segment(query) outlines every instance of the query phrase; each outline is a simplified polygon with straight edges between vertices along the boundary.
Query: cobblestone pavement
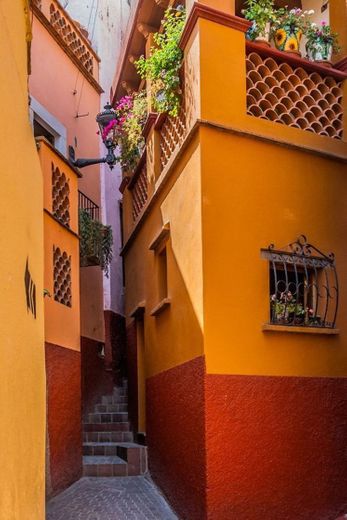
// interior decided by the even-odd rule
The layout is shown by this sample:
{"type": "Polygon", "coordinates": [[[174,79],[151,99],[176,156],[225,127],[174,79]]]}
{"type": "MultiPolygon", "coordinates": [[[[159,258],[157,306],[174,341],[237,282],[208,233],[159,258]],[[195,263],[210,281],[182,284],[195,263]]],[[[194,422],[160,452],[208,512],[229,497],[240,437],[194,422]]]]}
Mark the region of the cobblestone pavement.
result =
{"type": "Polygon", "coordinates": [[[47,506],[46,520],[179,520],[153,483],[148,477],[136,477],[99,478],[84,477],[59,495],[50,500],[47,506]]]}

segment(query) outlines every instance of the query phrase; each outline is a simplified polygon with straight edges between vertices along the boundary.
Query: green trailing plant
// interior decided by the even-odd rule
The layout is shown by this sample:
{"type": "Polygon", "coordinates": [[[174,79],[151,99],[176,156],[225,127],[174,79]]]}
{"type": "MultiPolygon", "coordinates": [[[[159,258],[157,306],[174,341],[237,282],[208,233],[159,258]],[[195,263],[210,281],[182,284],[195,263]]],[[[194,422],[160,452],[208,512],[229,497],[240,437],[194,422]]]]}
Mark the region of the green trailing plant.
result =
{"type": "Polygon", "coordinates": [[[145,90],[132,95],[133,100],[132,107],[129,109],[122,127],[122,131],[119,143],[121,148],[121,157],[120,161],[123,168],[131,170],[135,168],[145,145],[144,139],[142,135],[142,131],[145,123],[148,110],[148,105],[147,96],[145,90]]]}
{"type": "Polygon", "coordinates": [[[135,64],[137,70],[141,78],[149,80],[151,84],[152,103],[155,110],[159,113],[167,113],[174,117],[178,115],[180,108],[181,101],[180,72],[183,56],[179,43],[183,30],[185,22],[186,14],[184,7],[180,6],[176,8],[170,8],[166,11],[162,24],[162,31],[154,34],[154,41],[155,45],[151,48],[149,58],[142,56],[135,64]]]}
{"type": "Polygon", "coordinates": [[[79,224],[80,246],[80,260],[81,266],[96,265],[100,265],[108,278],[109,272],[109,268],[113,254],[113,236],[111,226],[105,226],[99,221],[92,219],[88,211],[84,209],[79,209],[79,224]]]}
{"type": "Polygon", "coordinates": [[[247,0],[246,4],[247,8],[243,10],[243,14],[247,20],[251,21],[252,25],[247,34],[248,39],[253,40],[260,37],[266,37],[267,27],[276,20],[275,12],[274,7],[274,0],[247,0]]]}

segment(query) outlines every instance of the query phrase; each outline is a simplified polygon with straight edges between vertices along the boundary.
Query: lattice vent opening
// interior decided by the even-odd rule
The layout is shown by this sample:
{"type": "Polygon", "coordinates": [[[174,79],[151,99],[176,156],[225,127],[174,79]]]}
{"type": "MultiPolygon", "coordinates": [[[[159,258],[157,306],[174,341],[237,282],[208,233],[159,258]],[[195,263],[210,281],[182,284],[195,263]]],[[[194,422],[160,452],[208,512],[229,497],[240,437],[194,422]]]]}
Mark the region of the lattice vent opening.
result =
{"type": "Polygon", "coordinates": [[[71,257],[67,253],[62,251],[59,247],[53,247],[53,255],[54,289],[54,300],[60,303],[69,307],[72,307],[72,300],[71,277],[71,257]]]}
{"type": "Polygon", "coordinates": [[[60,172],[59,168],[54,166],[52,162],[52,207],[53,215],[61,222],[65,225],[69,227],[70,225],[70,189],[69,184],[65,175],[63,172],[60,172]]]}

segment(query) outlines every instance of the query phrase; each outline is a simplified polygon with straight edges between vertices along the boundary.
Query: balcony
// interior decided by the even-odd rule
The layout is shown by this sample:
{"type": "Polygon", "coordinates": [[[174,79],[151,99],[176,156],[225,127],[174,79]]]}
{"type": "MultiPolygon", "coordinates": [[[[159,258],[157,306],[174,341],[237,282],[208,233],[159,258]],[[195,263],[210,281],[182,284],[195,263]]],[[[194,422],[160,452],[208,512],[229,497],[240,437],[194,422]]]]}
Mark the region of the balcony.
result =
{"type": "Polygon", "coordinates": [[[56,0],[31,0],[31,7],[35,16],[51,34],[64,51],[69,56],[89,82],[101,93],[102,90],[98,83],[98,71],[100,59],[95,52],[90,43],[87,32],[75,21],[74,21],[56,0]]]}
{"type": "Polygon", "coordinates": [[[319,135],[341,140],[343,136],[343,96],[342,83],[346,76],[343,72],[325,67],[285,53],[247,42],[246,46],[247,90],[247,114],[264,119],[314,133],[319,135]]]}
{"type": "Polygon", "coordinates": [[[45,342],[78,349],[80,336],[79,323],[80,308],[79,303],[79,248],[78,225],[78,182],[79,172],[71,166],[61,154],[44,138],[37,138],[37,144],[43,178],[44,202],[44,254],[45,258],[44,277],[44,287],[48,294],[45,298],[45,342]]]}
{"type": "Polygon", "coordinates": [[[80,267],[85,267],[100,266],[108,275],[108,270],[109,264],[112,258],[112,248],[113,240],[111,226],[104,226],[100,220],[100,210],[99,206],[83,193],[79,190],[78,194],[79,214],[80,259],[80,267]]]}
{"type": "Polygon", "coordinates": [[[126,214],[125,235],[129,238],[142,220],[153,197],[163,185],[176,163],[202,128],[207,128],[269,142],[318,155],[345,161],[347,157],[346,143],[347,129],[344,113],[347,93],[347,74],[339,64],[329,68],[300,57],[246,40],[245,34],[250,23],[241,18],[220,12],[201,4],[194,4],[187,21],[180,44],[184,54],[181,76],[182,102],[179,117],[171,117],[165,114],[149,114],[144,132],[146,139],[146,151],[135,171],[130,175],[124,195],[130,201],[124,205],[126,214]]]}
{"type": "Polygon", "coordinates": [[[78,201],[79,209],[81,210],[85,210],[89,215],[92,220],[100,220],[100,209],[98,205],[93,202],[90,198],[80,191],[78,191],[78,201]]]}

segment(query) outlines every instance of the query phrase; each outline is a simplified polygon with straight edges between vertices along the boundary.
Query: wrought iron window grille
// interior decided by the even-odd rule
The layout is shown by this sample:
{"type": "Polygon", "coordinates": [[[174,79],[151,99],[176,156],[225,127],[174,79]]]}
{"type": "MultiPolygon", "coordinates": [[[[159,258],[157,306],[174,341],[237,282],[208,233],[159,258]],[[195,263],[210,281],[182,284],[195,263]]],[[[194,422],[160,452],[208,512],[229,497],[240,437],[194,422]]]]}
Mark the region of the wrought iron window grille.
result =
{"type": "Polygon", "coordinates": [[[326,254],[308,242],[305,236],[301,235],[295,242],[291,243],[283,249],[278,249],[272,244],[266,249],[261,249],[262,257],[269,261],[270,275],[270,323],[276,325],[329,328],[335,328],[338,309],[339,297],[338,279],[336,269],[334,253],[326,254]]]}

